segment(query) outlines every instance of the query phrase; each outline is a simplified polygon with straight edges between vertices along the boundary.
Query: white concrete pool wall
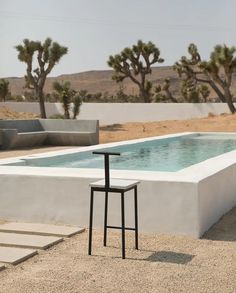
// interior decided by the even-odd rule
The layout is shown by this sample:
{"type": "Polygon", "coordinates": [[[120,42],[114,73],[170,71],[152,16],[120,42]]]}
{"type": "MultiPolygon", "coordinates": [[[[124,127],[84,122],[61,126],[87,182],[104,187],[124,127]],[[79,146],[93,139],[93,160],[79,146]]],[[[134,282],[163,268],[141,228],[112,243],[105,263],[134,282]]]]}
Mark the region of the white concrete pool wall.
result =
{"type": "MultiPolygon", "coordinates": [[[[137,179],[141,181],[138,189],[139,209],[139,222],[140,230],[144,232],[165,233],[189,235],[198,238],[207,230],[224,214],[236,205],[236,151],[232,151],[181,170],[177,172],[161,172],[112,170],[112,177],[118,178],[137,179]]],[[[83,169],[36,167],[14,166],[0,166],[0,219],[34,222],[74,224],[84,226],[88,226],[89,202],[89,183],[103,176],[103,170],[97,169],[83,169]]],[[[19,162],[22,158],[45,157],[116,146],[131,143],[164,138],[195,134],[193,133],[182,133],[173,135],[168,135],[117,143],[113,143],[82,148],[78,148],[38,155],[0,160],[0,164],[19,162]]],[[[120,197],[112,194],[109,200],[109,224],[114,225],[120,225],[120,197]]],[[[95,226],[101,228],[103,224],[104,195],[98,192],[95,197],[95,204],[94,208],[95,216],[94,222],[95,226]]],[[[133,196],[130,191],[126,197],[126,218],[127,226],[133,225],[133,196]]]]}

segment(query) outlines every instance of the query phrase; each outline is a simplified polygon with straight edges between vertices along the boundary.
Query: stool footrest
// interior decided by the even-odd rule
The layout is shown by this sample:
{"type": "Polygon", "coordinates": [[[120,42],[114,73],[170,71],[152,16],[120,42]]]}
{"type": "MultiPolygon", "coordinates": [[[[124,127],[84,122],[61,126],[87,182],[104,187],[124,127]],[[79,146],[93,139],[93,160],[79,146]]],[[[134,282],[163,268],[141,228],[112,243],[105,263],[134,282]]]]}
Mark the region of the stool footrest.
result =
{"type": "MultiPolygon", "coordinates": [[[[106,228],[117,229],[122,229],[122,227],[116,226],[106,226],[106,228]]],[[[135,231],[137,229],[134,228],[126,227],[123,229],[127,230],[131,230],[135,231]]]]}

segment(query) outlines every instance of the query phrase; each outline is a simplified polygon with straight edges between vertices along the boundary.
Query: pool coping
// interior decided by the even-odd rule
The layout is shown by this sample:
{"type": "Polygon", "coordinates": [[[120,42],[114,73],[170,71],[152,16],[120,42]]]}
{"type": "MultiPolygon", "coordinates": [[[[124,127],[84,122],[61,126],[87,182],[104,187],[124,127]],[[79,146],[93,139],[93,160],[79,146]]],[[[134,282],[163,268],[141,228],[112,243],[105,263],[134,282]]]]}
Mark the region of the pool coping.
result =
{"type": "MultiPolygon", "coordinates": [[[[175,137],[199,134],[215,134],[216,132],[184,132],[183,133],[171,134],[145,138],[102,144],[85,147],[78,147],[70,149],[34,154],[26,156],[20,156],[3,159],[0,159],[0,175],[17,175],[40,176],[46,176],[53,177],[57,176],[62,177],[87,178],[99,178],[104,177],[104,173],[103,169],[93,168],[73,168],[53,167],[53,173],[52,171],[52,167],[20,166],[3,166],[2,164],[21,162],[22,160],[36,158],[46,158],[61,155],[77,153],[94,150],[130,144],[175,137]]],[[[185,168],[175,172],[147,171],[125,170],[111,170],[111,175],[115,178],[126,178],[153,181],[160,180],[164,181],[191,182],[198,182],[218,172],[223,169],[236,163],[236,150],[234,150],[211,158],[185,168]]],[[[219,134],[236,135],[236,132],[217,132],[218,135],[219,134]]]]}

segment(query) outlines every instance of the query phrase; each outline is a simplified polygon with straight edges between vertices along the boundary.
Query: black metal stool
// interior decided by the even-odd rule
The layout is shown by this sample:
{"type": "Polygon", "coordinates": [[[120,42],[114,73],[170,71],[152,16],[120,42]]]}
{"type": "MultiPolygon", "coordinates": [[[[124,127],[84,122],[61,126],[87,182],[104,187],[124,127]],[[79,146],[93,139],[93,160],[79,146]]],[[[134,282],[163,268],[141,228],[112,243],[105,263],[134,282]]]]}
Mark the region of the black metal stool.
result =
{"type": "Polygon", "coordinates": [[[120,155],[120,153],[110,152],[103,152],[97,151],[92,154],[99,154],[104,155],[105,175],[105,179],[101,180],[95,182],[90,184],[91,189],[90,206],[89,232],[89,239],[88,254],[91,255],[92,247],[92,236],[93,214],[93,210],[94,192],[96,191],[101,192],[105,192],[105,203],[104,226],[104,236],[103,243],[106,247],[107,237],[107,228],[118,229],[122,229],[122,258],[125,259],[125,230],[131,230],[135,231],[135,249],[138,249],[138,215],[137,192],[137,186],[140,182],[135,180],[111,179],[110,182],[109,161],[109,155],[120,155]],[[108,198],[108,192],[118,193],[122,194],[121,195],[121,227],[115,226],[111,226],[107,225],[107,220],[108,198]],[[124,193],[131,190],[134,189],[134,204],[135,224],[135,228],[131,228],[125,227],[125,216],[124,193]]]}

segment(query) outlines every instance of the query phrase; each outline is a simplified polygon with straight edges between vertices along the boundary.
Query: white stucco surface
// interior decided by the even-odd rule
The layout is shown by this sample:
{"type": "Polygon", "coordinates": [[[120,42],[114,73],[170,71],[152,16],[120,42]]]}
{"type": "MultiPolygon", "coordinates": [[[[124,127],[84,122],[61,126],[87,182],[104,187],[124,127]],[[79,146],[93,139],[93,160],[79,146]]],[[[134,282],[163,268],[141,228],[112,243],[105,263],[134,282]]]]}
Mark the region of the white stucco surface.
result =
{"type": "MultiPolygon", "coordinates": [[[[112,170],[111,177],[118,178],[141,180],[138,189],[139,223],[140,231],[146,232],[165,233],[189,235],[193,237],[199,237],[207,230],[224,214],[236,205],[236,151],[230,152],[207,160],[176,172],[158,172],[140,171],[112,170]]],[[[102,169],[83,169],[13,166],[0,166],[0,218],[10,220],[40,223],[59,223],[76,225],[87,227],[89,216],[89,184],[104,176],[102,169]]],[[[110,194],[109,203],[108,221],[110,225],[120,225],[120,197],[116,194],[110,194]]],[[[103,224],[104,193],[96,193],[94,207],[94,226],[102,228],[103,224]]],[[[129,142],[113,143],[103,145],[72,149],[65,151],[59,151],[49,154],[33,155],[28,157],[43,157],[52,156],[63,153],[70,153],[101,148],[135,142],[130,140],[129,142]]],[[[133,192],[127,192],[126,199],[126,225],[129,227],[133,225],[133,192]]],[[[12,158],[0,161],[0,163],[16,162],[22,158],[12,158]]],[[[157,138],[178,136],[184,134],[177,134],[157,138]]],[[[134,140],[136,141],[152,140],[153,138],[134,140]]]]}
{"type": "MultiPolygon", "coordinates": [[[[223,103],[83,103],[78,118],[82,120],[91,119],[99,120],[100,125],[105,125],[118,123],[135,122],[174,120],[178,120],[196,118],[207,117],[209,113],[217,114],[226,113],[230,113],[227,104],[223,103]]],[[[6,106],[16,111],[25,112],[29,112],[39,114],[39,107],[38,103],[18,102],[10,102],[2,103],[0,101],[0,106],[6,106]]],[[[63,109],[61,103],[46,103],[46,111],[48,117],[59,113],[63,114],[63,109]]]]}

